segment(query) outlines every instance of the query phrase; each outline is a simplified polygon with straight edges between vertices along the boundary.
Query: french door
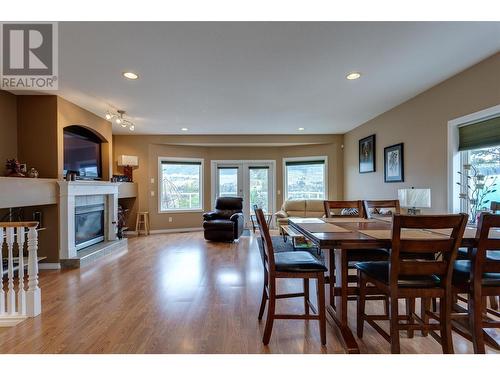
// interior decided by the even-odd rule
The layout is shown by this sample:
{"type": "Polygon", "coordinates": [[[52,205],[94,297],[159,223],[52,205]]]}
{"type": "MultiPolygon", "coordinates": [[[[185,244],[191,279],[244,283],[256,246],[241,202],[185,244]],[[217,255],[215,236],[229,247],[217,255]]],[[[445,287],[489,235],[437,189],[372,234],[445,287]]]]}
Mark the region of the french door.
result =
{"type": "Polygon", "coordinates": [[[219,160],[217,161],[212,161],[212,204],[214,207],[216,198],[227,196],[238,196],[243,198],[243,210],[246,225],[249,226],[250,222],[250,216],[253,212],[253,207],[255,204],[263,209],[264,213],[273,213],[275,209],[274,203],[275,197],[275,161],[239,161],[219,160]]]}

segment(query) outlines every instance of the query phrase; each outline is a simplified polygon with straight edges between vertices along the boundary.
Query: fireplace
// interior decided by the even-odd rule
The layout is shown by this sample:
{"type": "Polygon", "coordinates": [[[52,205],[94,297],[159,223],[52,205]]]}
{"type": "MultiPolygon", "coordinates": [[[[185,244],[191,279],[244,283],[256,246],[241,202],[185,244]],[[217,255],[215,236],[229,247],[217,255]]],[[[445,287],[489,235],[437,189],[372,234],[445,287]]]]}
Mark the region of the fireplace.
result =
{"type": "Polygon", "coordinates": [[[91,205],[79,206],[75,207],[75,247],[77,251],[97,243],[104,241],[105,231],[105,204],[93,204],[91,205]]]}
{"type": "MultiPolygon", "coordinates": [[[[99,242],[98,248],[106,248],[110,246],[117,240],[116,233],[118,198],[118,184],[100,181],[80,181],[58,181],[60,200],[59,208],[60,220],[60,248],[59,252],[62,266],[66,259],[71,264],[70,260],[79,259],[79,250],[99,242]]],[[[81,253],[83,257],[86,253],[81,253]]]]}

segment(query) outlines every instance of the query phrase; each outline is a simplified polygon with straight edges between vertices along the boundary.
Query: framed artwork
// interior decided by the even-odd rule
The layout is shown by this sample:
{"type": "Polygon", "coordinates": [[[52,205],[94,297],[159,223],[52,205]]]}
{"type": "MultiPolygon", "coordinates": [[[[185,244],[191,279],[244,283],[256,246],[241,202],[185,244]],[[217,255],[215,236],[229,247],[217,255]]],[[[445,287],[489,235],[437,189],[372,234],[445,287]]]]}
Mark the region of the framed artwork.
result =
{"type": "Polygon", "coordinates": [[[375,172],[375,135],[371,135],[367,137],[359,140],[359,173],[368,173],[375,172]]]}
{"type": "Polygon", "coordinates": [[[404,182],[404,143],[397,144],[384,148],[384,182],[404,182]]]}

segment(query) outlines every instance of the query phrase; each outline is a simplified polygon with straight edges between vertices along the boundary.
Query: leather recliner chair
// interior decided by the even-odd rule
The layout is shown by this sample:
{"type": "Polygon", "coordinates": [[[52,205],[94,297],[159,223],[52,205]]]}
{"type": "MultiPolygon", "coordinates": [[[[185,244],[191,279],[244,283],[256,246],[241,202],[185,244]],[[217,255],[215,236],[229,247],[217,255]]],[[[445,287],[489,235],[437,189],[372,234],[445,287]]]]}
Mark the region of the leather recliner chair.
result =
{"type": "Polygon", "coordinates": [[[240,237],[244,228],[244,217],[242,212],[243,202],[242,198],[238,197],[221,197],[216,200],[215,210],[203,214],[204,222],[203,221],[204,237],[207,240],[221,242],[232,242],[240,237]]]}

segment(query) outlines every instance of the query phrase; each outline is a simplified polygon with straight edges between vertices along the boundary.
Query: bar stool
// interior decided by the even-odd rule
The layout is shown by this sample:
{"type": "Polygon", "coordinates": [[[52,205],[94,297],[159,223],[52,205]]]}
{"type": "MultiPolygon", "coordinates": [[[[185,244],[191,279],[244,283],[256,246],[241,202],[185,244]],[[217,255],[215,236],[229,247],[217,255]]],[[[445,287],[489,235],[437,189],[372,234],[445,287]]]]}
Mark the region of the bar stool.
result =
{"type": "Polygon", "coordinates": [[[149,235],[150,233],[150,229],[149,212],[138,212],[137,214],[135,231],[136,231],[138,236],[140,235],[141,225],[142,223],[145,235],[149,235]]]}

